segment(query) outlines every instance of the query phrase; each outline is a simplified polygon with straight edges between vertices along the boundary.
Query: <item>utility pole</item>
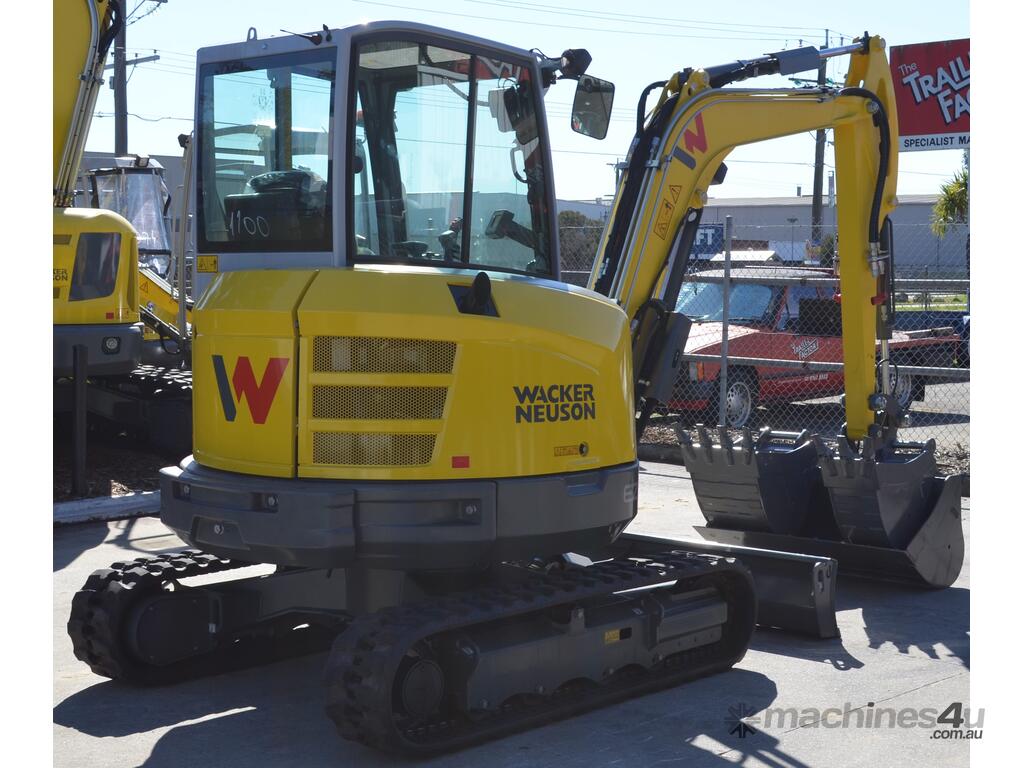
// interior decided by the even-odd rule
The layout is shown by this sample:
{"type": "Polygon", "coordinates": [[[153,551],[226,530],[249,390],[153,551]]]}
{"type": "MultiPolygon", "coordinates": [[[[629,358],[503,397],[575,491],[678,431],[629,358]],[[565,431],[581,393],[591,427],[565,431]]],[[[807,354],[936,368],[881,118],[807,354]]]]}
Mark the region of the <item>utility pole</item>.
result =
{"type": "Polygon", "coordinates": [[[615,163],[605,163],[614,169],[615,177],[615,189],[617,190],[621,176],[621,172],[627,168],[628,164],[623,161],[618,157],[615,163]]]}
{"type": "MultiPolygon", "coordinates": [[[[821,245],[822,205],[824,160],[826,143],[826,131],[822,129],[816,132],[816,141],[811,220],[811,241],[813,246],[817,247],[821,245]]],[[[819,65],[817,82],[820,88],[826,85],[826,62],[823,58],[819,65]]],[[[829,45],[829,30],[825,29],[825,50],[829,45]]]]}
{"type": "MultiPolygon", "coordinates": [[[[139,17],[132,15],[125,17],[115,41],[113,70],[114,74],[111,86],[114,92],[115,130],[115,156],[123,156],[128,154],[127,111],[127,68],[128,62],[126,56],[126,29],[133,17],[137,20],[143,18],[168,0],[149,0],[155,4],[151,10],[139,17]]],[[[137,57],[130,62],[133,66],[144,62],[160,60],[158,55],[143,58],[137,57]]]]}
{"type": "Polygon", "coordinates": [[[115,156],[122,156],[127,154],[127,119],[126,32],[127,23],[123,23],[116,38],[114,54],[114,77],[112,85],[114,92],[115,114],[115,156]]]}

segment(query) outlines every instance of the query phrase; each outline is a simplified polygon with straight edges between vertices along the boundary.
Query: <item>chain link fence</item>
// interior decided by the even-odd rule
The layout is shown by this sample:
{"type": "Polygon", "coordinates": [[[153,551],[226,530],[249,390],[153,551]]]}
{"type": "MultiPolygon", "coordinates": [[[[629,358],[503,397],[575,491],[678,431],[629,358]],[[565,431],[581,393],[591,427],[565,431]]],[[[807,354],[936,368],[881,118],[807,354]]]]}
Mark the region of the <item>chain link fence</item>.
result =
{"type": "MultiPolygon", "coordinates": [[[[673,425],[720,424],[724,416],[731,428],[807,430],[833,440],[844,427],[842,346],[838,279],[833,267],[837,245],[834,226],[823,226],[817,249],[798,237],[799,227],[787,225],[745,225],[740,220],[734,225],[727,291],[723,239],[704,238],[703,252],[695,254],[676,307],[694,320],[672,401],[655,415],[640,442],[676,443],[673,425]],[[720,398],[722,370],[725,374],[725,399],[720,398]]],[[[909,413],[909,423],[901,432],[902,439],[922,442],[935,438],[939,467],[948,472],[969,472],[969,241],[966,227],[956,228],[939,240],[925,223],[894,226],[896,262],[896,320],[889,351],[891,390],[909,413]]],[[[560,227],[563,280],[586,286],[602,230],[597,224],[560,227]]]]}

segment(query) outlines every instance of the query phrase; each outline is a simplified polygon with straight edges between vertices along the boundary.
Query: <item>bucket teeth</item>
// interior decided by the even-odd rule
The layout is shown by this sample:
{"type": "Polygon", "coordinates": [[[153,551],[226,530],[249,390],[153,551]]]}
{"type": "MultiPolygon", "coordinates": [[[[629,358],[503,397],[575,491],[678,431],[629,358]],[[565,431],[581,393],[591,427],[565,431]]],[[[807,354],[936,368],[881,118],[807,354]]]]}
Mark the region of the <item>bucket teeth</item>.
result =
{"type": "Polygon", "coordinates": [[[838,451],[840,458],[852,460],[856,458],[857,455],[847,439],[840,435],[838,442],[838,451]]]}
{"type": "Polygon", "coordinates": [[[697,424],[696,429],[698,437],[698,445],[703,449],[706,459],[709,463],[713,461],[712,442],[710,435],[705,427],[701,424],[697,424]]]}
{"type": "Polygon", "coordinates": [[[743,452],[743,460],[745,465],[750,465],[754,458],[754,443],[752,434],[749,428],[744,427],[742,431],[741,441],[741,445],[743,452]]]}
{"type": "Polygon", "coordinates": [[[698,450],[691,446],[687,464],[701,510],[709,526],[700,532],[714,541],[806,553],[829,554],[861,576],[946,587],[957,577],[962,560],[963,537],[958,518],[958,489],[937,475],[934,439],[923,443],[899,443],[884,435],[867,436],[857,445],[840,434],[833,448],[819,434],[761,431],[755,439],[748,429],[734,442],[726,430],[718,427],[718,445],[713,444],[708,429],[697,427],[698,450]],[[740,448],[743,462],[736,462],[735,449],[740,448]],[[937,503],[939,496],[950,501],[937,503]]]}
{"type": "Polygon", "coordinates": [[[820,435],[815,434],[811,436],[811,442],[815,447],[819,460],[819,467],[833,477],[838,476],[839,472],[836,459],[830,447],[824,441],[820,435]]]}
{"type": "Polygon", "coordinates": [[[733,443],[726,426],[719,426],[717,431],[719,439],[719,444],[724,454],[729,465],[735,465],[735,458],[733,448],[733,443]]]}
{"type": "Polygon", "coordinates": [[[674,424],[674,430],[678,440],[684,465],[688,467],[695,461],[696,454],[690,434],[679,424],[674,424]]]}

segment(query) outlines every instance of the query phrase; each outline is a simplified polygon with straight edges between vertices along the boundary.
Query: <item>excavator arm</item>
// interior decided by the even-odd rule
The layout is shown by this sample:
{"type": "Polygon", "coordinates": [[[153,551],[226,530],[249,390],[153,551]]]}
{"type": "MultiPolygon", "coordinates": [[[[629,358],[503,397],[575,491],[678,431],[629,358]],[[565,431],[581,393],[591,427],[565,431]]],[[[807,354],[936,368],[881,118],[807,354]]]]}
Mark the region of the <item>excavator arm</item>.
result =
{"type": "Polygon", "coordinates": [[[76,175],[86,141],[96,99],[103,82],[103,69],[109,49],[123,22],[120,0],[85,0],[85,2],[63,3],[55,7],[53,78],[54,207],[67,207],[72,204],[76,175]]]}
{"type": "Polygon", "coordinates": [[[848,438],[862,439],[876,421],[876,339],[887,336],[891,255],[882,243],[882,224],[895,206],[897,152],[891,151],[897,135],[892,83],[881,37],[865,37],[852,46],[824,51],[808,48],[768,55],[760,59],[677,73],[664,84],[656,107],[639,126],[590,280],[590,287],[616,300],[633,323],[635,388],[639,399],[647,391],[672,334],[667,331],[710,185],[724,178],[726,156],[738,146],[824,128],[834,128],[839,207],[838,229],[848,438]],[[723,89],[721,85],[761,74],[787,74],[817,67],[821,58],[851,54],[849,74],[843,89],[723,89]]]}

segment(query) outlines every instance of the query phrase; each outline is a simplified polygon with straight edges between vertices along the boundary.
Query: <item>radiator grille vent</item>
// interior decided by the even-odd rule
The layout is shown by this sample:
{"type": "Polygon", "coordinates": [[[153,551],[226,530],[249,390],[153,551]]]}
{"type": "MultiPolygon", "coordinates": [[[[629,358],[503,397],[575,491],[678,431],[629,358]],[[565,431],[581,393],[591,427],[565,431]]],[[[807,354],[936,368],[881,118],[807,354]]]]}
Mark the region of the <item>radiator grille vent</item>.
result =
{"type": "Polygon", "coordinates": [[[354,337],[316,336],[314,340],[313,361],[313,372],[392,373],[430,373],[447,374],[452,372],[457,344],[453,342],[379,337],[354,337]]]}
{"type": "Polygon", "coordinates": [[[429,464],[432,457],[436,436],[431,434],[344,433],[339,432],[313,432],[313,461],[318,464],[360,466],[417,466],[429,464]]]}
{"type": "Polygon", "coordinates": [[[447,387],[313,385],[312,414],[315,419],[398,419],[402,420],[417,419],[442,419],[447,392],[447,387]]]}

